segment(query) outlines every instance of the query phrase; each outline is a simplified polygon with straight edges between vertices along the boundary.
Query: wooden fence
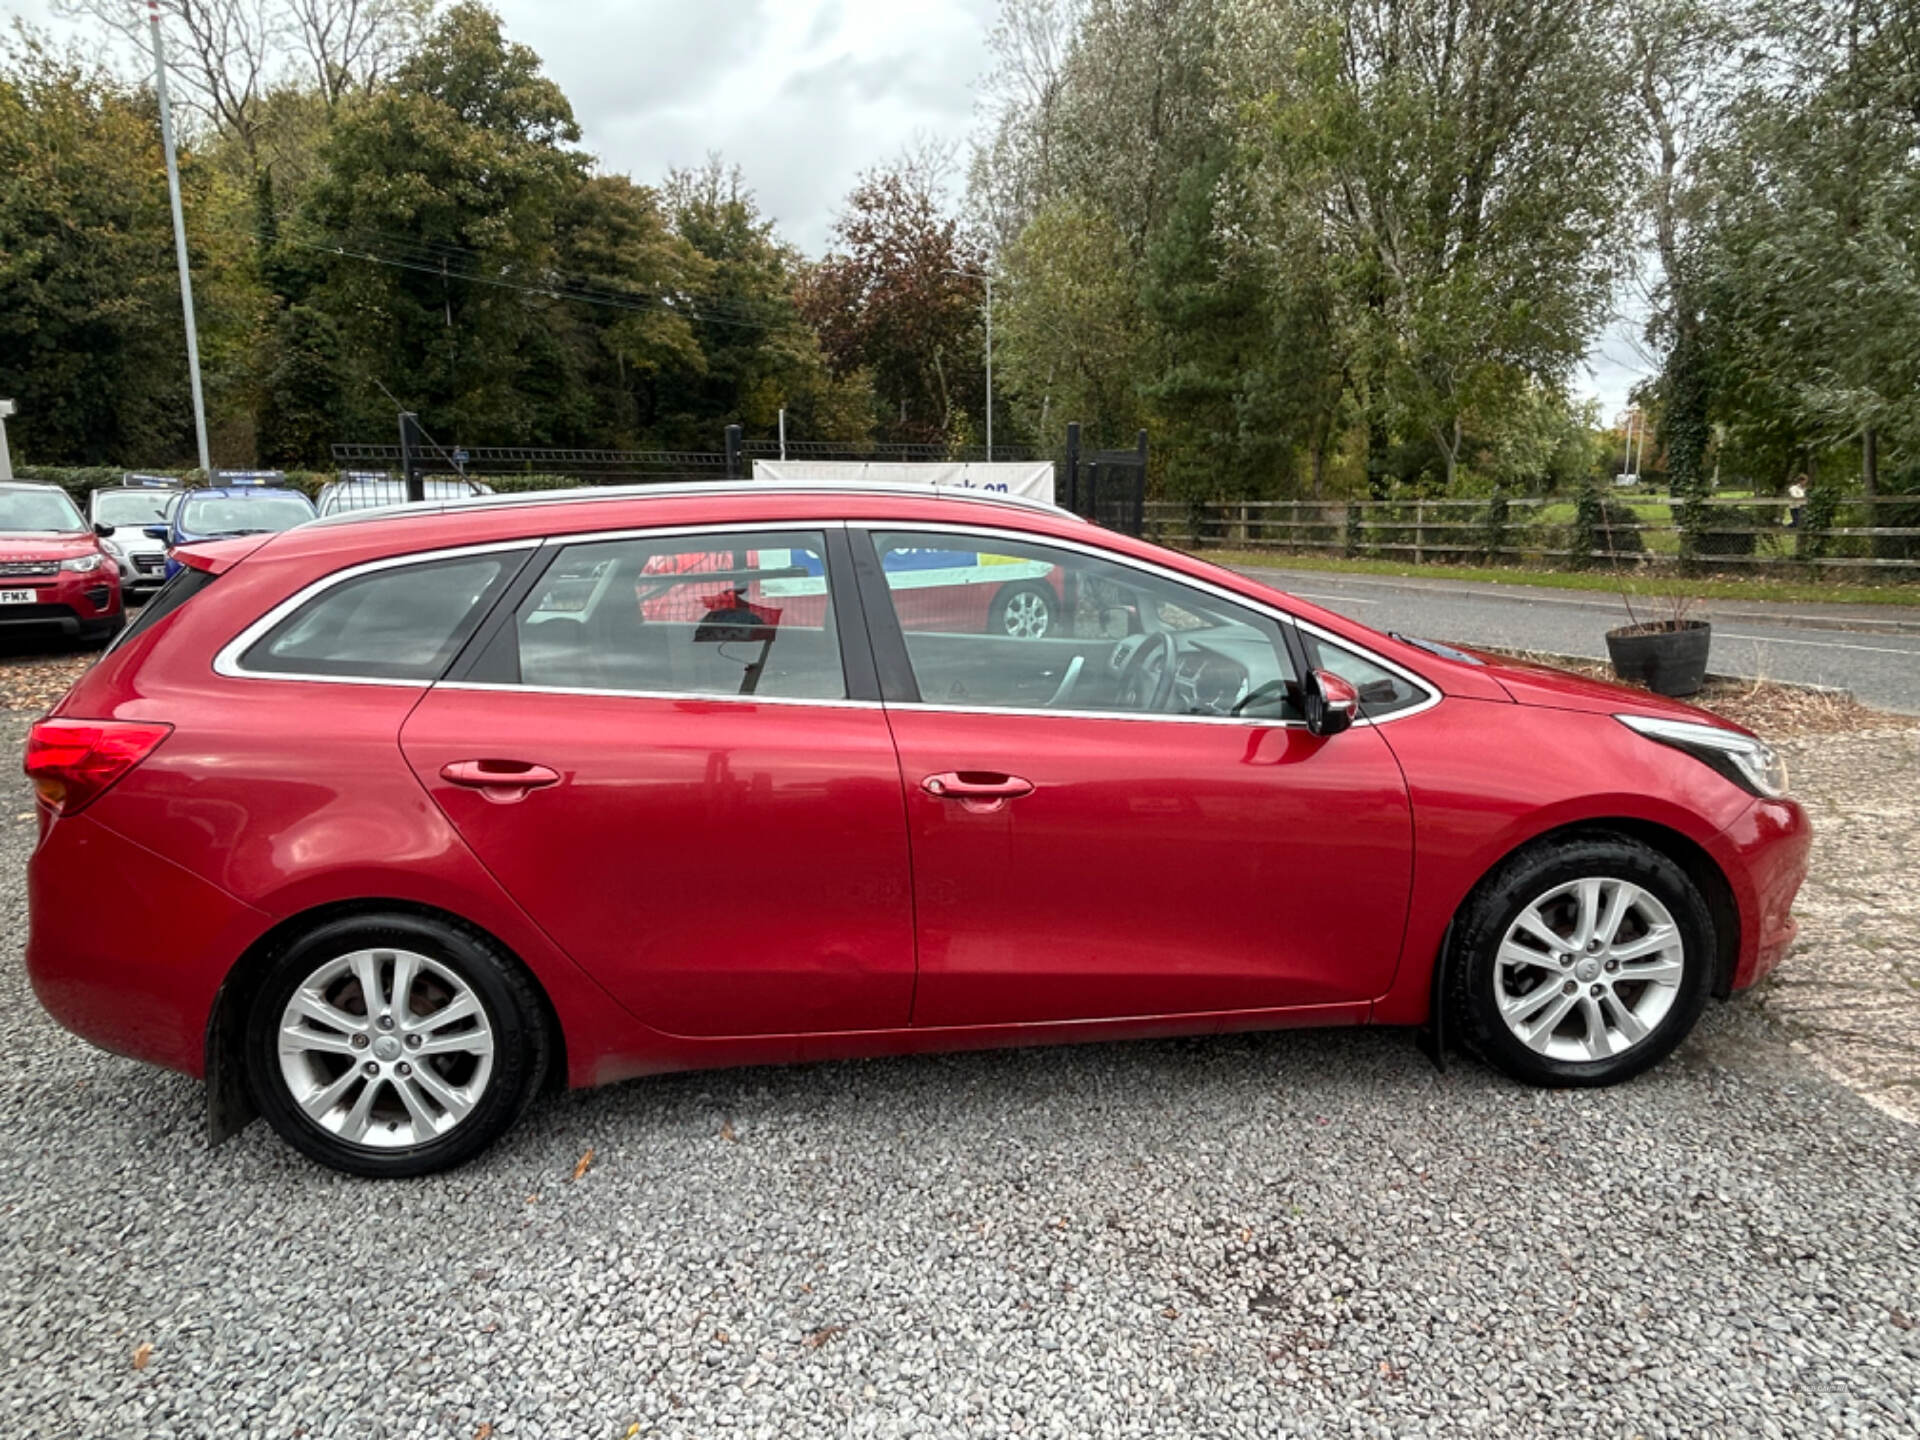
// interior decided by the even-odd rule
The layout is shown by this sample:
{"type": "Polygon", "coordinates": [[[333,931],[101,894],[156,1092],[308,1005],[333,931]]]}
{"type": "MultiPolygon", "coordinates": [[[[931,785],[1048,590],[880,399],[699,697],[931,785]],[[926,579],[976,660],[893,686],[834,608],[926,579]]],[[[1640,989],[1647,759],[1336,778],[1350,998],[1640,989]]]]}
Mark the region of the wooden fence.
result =
{"type": "MultiPolygon", "coordinates": [[[[1576,505],[1571,499],[1450,500],[1181,502],[1148,501],[1144,517],[1147,537],[1185,548],[1305,553],[1424,562],[1525,564],[1563,569],[1611,563],[1652,568],[1678,560],[1683,546],[1676,503],[1663,496],[1612,494],[1591,527],[1595,544],[1583,549],[1576,505]]],[[[1862,572],[1876,579],[1920,579],[1920,495],[1845,500],[1827,527],[1811,529],[1787,499],[1768,497],[1708,500],[1706,524],[1695,539],[1694,562],[1707,568],[1790,571],[1862,572]]]]}

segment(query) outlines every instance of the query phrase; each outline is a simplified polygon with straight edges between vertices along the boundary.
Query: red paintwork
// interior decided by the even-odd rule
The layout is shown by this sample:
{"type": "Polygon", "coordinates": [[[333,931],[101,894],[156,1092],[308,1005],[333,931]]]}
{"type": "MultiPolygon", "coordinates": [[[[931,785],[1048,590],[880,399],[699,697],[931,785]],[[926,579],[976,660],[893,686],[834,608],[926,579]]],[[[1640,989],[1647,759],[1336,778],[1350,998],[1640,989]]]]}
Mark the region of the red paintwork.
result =
{"type": "Polygon", "coordinates": [[[447,690],[426,695],[401,731],[402,747],[421,783],[492,874],[554,940],[635,1014],[678,1036],[759,1035],[818,1029],[880,1029],[907,1025],[915,976],[909,869],[898,769],[884,713],[876,708],[447,690]],[[561,784],[503,805],[441,779],[447,763],[482,757],[532,758],[562,772],[561,784]]]}
{"type": "Polygon", "coordinates": [[[65,605],[81,621],[109,620],[123,611],[118,563],[102,549],[96,536],[90,530],[71,534],[0,534],[0,561],[59,561],[87,555],[101,555],[101,563],[91,572],[58,571],[52,576],[0,576],[0,589],[30,589],[36,592],[36,606],[65,605]],[[107,592],[102,603],[96,604],[87,592],[104,588],[107,592]]]}
{"type": "Polygon", "coordinates": [[[675,1068],[1068,1040],[1425,1018],[1432,964],[1450,916],[1485,871],[1528,838],[1582,820],[1631,820],[1682,835],[1721,868],[1740,912],[1736,985],[1752,983],[1785,949],[1809,836],[1797,806],[1756,801],[1695,760],[1631,734],[1611,711],[1696,715],[1690,708],[1518,666],[1449,662],[1227,571],[1057,515],[939,497],[720,493],[415,512],[196,547],[182,558],[220,573],[215,584],[83,675],[56,714],[173,724],[167,740],[78,816],[43,815],[30,871],[29,971],[44,1004],[64,1025],[108,1047],[198,1075],[210,1009],[231,967],[275,926],[330,904],[374,900],[437,908],[484,929],[526,964],[554,1006],[576,1086],[675,1068]],[[969,522],[1098,545],[1284,608],[1422,674],[1444,697],[1430,710],[1323,740],[1277,725],[968,713],[923,708],[547,694],[217,676],[212,657],[249,622],[298,589],[347,565],[412,551],[532,536],[707,523],[813,526],[838,518],[887,526],[969,522]],[[446,766],[479,760],[547,766],[559,781],[504,794],[443,779],[446,766]],[[1017,798],[931,796],[919,782],[952,771],[977,784],[1005,775],[1033,785],[1017,798]],[[115,876],[114,926],[100,923],[100,874],[115,876]]]}

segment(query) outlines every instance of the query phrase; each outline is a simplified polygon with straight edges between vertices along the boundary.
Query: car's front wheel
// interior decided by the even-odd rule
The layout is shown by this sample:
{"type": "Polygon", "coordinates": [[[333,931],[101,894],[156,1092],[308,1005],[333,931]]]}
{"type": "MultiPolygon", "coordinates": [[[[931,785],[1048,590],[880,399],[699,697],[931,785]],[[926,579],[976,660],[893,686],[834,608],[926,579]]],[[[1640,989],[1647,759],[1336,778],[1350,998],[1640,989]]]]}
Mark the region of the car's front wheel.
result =
{"type": "Polygon", "coordinates": [[[249,1011],[246,1038],[248,1078],[261,1111],[283,1138],[311,1157],[338,1170],[371,1177],[414,1176],[452,1167],[476,1155],[512,1124],[542,1080],[549,1046],[532,984],[516,964],[474,931],[416,916],[395,914],[354,917],[323,924],[277,955],[260,983],[249,1011]]]}
{"type": "Polygon", "coordinates": [[[1715,950],[1712,917],[1696,885],[1672,859],[1626,836],[1588,835],[1547,842],[1521,853],[1488,880],[1461,917],[1454,973],[1454,1015],[1468,1043],[1497,1067],[1530,1084],[1591,1087],[1623,1080],[1655,1064],[1675,1048],[1696,1023],[1708,992],[1715,950]]]}

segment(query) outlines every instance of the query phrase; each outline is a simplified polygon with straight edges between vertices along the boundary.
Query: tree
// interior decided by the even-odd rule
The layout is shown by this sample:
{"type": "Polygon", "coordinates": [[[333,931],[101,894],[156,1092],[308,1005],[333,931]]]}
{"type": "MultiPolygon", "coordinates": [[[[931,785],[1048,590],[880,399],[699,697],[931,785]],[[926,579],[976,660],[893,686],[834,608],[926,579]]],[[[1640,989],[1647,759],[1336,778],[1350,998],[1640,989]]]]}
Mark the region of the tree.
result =
{"type": "Polygon", "coordinates": [[[309,292],[287,297],[331,314],[350,364],[341,382],[345,423],[388,429],[397,398],[418,410],[429,430],[477,441],[530,443],[567,433],[576,415],[554,413],[535,399],[545,377],[567,369],[566,345],[545,320],[557,297],[558,225],[588,175],[589,157],[574,147],[579,135],[570,106],[530,49],[504,40],[497,17],[477,4],[463,4],[449,11],[391,84],[335,121],[323,144],[324,173],[304,200],[292,242],[321,246],[321,271],[309,292]]]}
{"type": "Polygon", "coordinates": [[[1863,488],[1875,493],[1885,449],[1912,455],[1920,444],[1920,271],[1913,262],[1912,239],[1920,225],[1920,14],[1884,0],[1778,1],[1767,6],[1758,59],[1733,107],[1729,139],[1716,158],[1715,202],[1697,260],[1708,291],[1718,373],[1725,377],[1723,413],[1735,444],[1769,454],[1784,475],[1835,444],[1855,446],[1863,488]]]}
{"type": "MultiPolygon", "coordinates": [[[[10,428],[17,453],[45,461],[108,463],[139,454],[154,463],[186,454],[191,438],[183,331],[162,162],[150,98],[91,65],[59,55],[30,37],[9,48],[0,77],[0,392],[19,399],[21,412],[10,428]]],[[[191,215],[205,216],[210,178],[189,149],[179,157],[191,215]]],[[[197,257],[206,259],[203,231],[195,235],[197,257]]]]}
{"type": "Polygon", "coordinates": [[[1116,447],[1129,441],[1143,418],[1138,389],[1145,375],[1145,322],[1126,237],[1112,217],[1080,197],[1065,197],[1043,204],[1001,257],[996,317],[996,376],[1019,428],[1029,435],[1052,436],[1062,421],[1080,420],[1087,424],[1089,444],[1116,447]]]}
{"type": "Polygon", "coordinates": [[[1377,448],[1391,429],[1432,445],[1451,487],[1467,454],[1475,414],[1495,412],[1524,380],[1556,385],[1570,372],[1605,313],[1621,250],[1616,223],[1632,175],[1618,136],[1623,81],[1611,39],[1615,6],[1586,0],[1524,0],[1465,6],[1435,0],[1322,0],[1267,20],[1289,60],[1248,112],[1274,188],[1319,215],[1377,448]]]}
{"type": "MultiPolygon", "coordinates": [[[[392,72],[426,32],[437,0],[158,0],[166,22],[169,68],[180,83],[179,101],[189,113],[238,143],[250,161],[257,159],[264,110],[270,93],[307,82],[329,107],[351,93],[368,94],[392,72]]],[[[57,0],[58,13],[93,20],[118,35],[139,64],[150,64],[150,24],[145,7],[114,0],[57,0]]]]}
{"type": "Polygon", "coordinates": [[[799,255],[777,237],[739,171],[711,159],[699,169],[672,171],[663,190],[672,229],[707,266],[691,324],[705,363],[696,371],[685,371],[662,400],[663,414],[675,430],[671,443],[709,445],[720,426],[738,422],[751,436],[768,437],[777,431],[780,410],[787,409],[789,432],[800,438],[865,441],[873,427],[872,394],[860,369],[836,382],[794,296],[802,265],[799,255]]]}
{"type": "Polygon", "coordinates": [[[832,374],[841,379],[862,371],[870,375],[882,433],[898,441],[948,443],[969,429],[968,415],[984,411],[982,304],[986,255],[953,215],[944,214],[936,190],[937,176],[926,164],[910,161],[864,175],[832,230],[837,247],[805,276],[799,290],[800,309],[815,329],[832,374]]]}

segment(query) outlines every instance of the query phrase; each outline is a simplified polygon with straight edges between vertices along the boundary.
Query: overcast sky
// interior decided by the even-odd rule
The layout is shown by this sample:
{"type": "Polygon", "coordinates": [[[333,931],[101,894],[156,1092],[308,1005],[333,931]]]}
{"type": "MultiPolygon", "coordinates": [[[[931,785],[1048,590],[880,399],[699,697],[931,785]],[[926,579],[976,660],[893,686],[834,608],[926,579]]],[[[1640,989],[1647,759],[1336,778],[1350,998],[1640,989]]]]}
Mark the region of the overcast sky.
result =
{"type": "MultiPolygon", "coordinates": [[[[784,235],[810,254],[823,250],[835,210],[860,171],[891,159],[918,136],[961,140],[972,126],[978,81],[988,65],[985,35],[998,9],[997,0],[493,0],[512,37],[534,48],[573,104],[587,146],[607,168],[653,182],[672,167],[698,165],[713,151],[739,166],[784,235]]],[[[1605,420],[1623,405],[1627,388],[1649,367],[1631,339],[1635,327],[1622,325],[1594,349],[1575,386],[1602,399],[1605,420]]],[[[0,12],[65,31],[52,17],[53,0],[0,0],[0,12]]]]}

